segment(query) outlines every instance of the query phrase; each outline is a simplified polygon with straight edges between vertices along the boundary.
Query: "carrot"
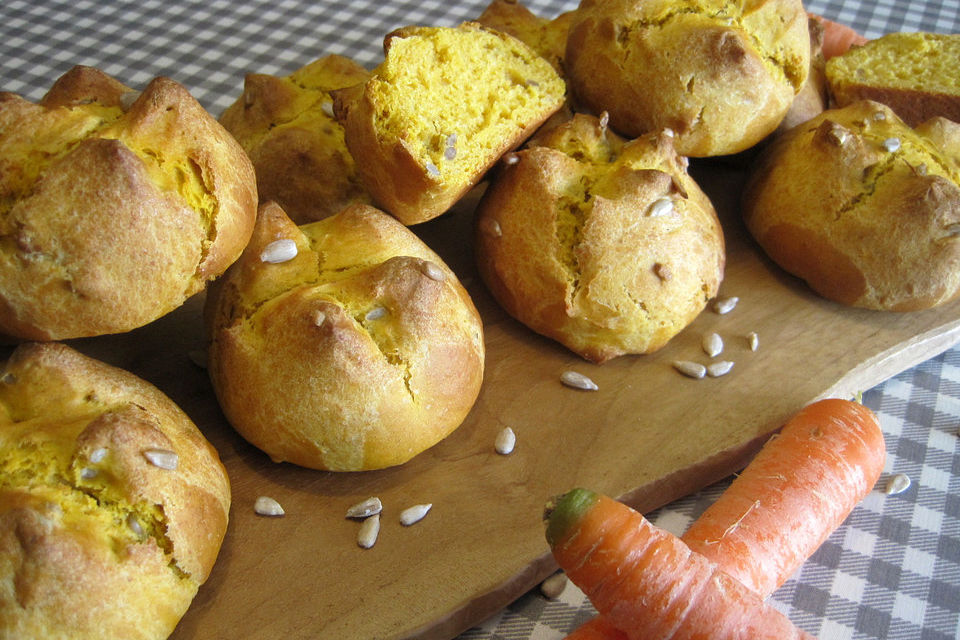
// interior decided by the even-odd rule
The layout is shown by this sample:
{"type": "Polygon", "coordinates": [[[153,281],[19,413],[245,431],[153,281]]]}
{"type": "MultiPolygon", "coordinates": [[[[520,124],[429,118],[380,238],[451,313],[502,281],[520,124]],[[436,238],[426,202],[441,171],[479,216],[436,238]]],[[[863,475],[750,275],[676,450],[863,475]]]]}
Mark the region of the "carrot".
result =
{"type": "Polygon", "coordinates": [[[691,525],[682,538],[690,548],[715,562],[726,572],[763,597],[767,597],[792,575],[842,522],[874,486],[882,471],[885,458],[885,445],[878,418],[869,408],[851,400],[825,399],[808,405],[792,417],[778,434],[772,438],[718,499],[691,525]]]}
{"type": "Polygon", "coordinates": [[[794,626],[785,616],[701,555],[693,552],[677,537],[652,525],[638,512],[606,496],[584,489],[575,489],[557,499],[546,514],[546,537],[555,559],[571,580],[580,587],[598,610],[613,625],[625,631],[631,640],[711,640],[756,639],[785,640],[812,637],[794,626]]]}
{"type": "Polygon", "coordinates": [[[860,34],[849,26],[830,20],[816,14],[808,13],[810,18],[821,23],[823,27],[823,38],[821,50],[825,59],[844,54],[852,46],[864,44],[869,40],[860,34]]]}

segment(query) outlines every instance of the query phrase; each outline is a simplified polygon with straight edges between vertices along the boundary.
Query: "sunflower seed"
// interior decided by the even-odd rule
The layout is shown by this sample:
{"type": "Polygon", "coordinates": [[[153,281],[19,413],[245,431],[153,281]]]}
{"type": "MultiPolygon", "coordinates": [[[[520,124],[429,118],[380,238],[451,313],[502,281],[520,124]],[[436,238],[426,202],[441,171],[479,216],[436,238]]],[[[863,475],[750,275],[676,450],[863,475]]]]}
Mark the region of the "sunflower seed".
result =
{"type": "Polygon", "coordinates": [[[441,174],[438,168],[435,164],[431,162],[426,162],[425,168],[428,174],[432,177],[437,177],[441,174]]]}
{"type": "Polygon", "coordinates": [[[730,372],[734,365],[734,363],[730,361],[718,361],[713,363],[712,363],[706,367],[706,373],[711,377],[719,377],[725,375],[730,372]]]}
{"type": "Polygon", "coordinates": [[[901,143],[899,139],[900,138],[892,137],[884,140],[882,144],[885,150],[892,153],[898,151],[901,147],[901,143]]]}
{"type": "Polygon", "coordinates": [[[878,111],[874,113],[873,117],[875,121],[883,121],[887,118],[885,112],[881,111],[878,111]]]}
{"type": "Polygon", "coordinates": [[[296,243],[290,239],[279,239],[268,244],[263,250],[260,255],[261,261],[267,263],[281,263],[289,261],[296,257],[298,252],[296,243]]]}
{"type": "Polygon", "coordinates": [[[108,452],[107,448],[101,447],[93,450],[89,457],[90,462],[94,463],[98,463],[102,461],[106,456],[108,452]]]}
{"type": "Polygon", "coordinates": [[[261,496],[256,499],[254,506],[255,513],[262,516],[273,517],[280,517],[285,515],[285,512],[281,505],[273,498],[266,496],[261,496]]]}
{"type": "Polygon", "coordinates": [[[485,226],[491,234],[495,237],[502,237],[502,230],[500,225],[497,220],[487,219],[485,226]]]}
{"type": "Polygon", "coordinates": [[[144,536],[145,532],[142,526],[134,513],[129,513],[126,519],[126,524],[134,534],[141,537],[144,536]]]}
{"type": "Polygon", "coordinates": [[[435,263],[431,261],[424,261],[422,268],[422,272],[429,278],[438,282],[443,282],[446,276],[443,270],[435,263]]]}
{"type": "Polygon", "coordinates": [[[662,197],[653,202],[648,209],[647,213],[648,217],[661,217],[670,215],[674,212],[675,208],[673,200],[667,197],[662,197]]]}
{"type": "Polygon", "coordinates": [[[400,515],[400,523],[404,526],[409,526],[418,522],[425,517],[432,507],[432,503],[425,503],[412,506],[402,511],[400,515]]]}
{"type": "Polygon", "coordinates": [[[455,159],[457,154],[456,144],[457,142],[457,137],[456,133],[452,133],[446,137],[446,144],[444,152],[444,156],[446,160],[451,161],[455,159]]]}
{"type": "Polygon", "coordinates": [[[365,321],[372,321],[377,320],[383,318],[387,314],[387,310],[381,306],[377,306],[368,311],[365,316],[365,321]]]}
{"type": "Polygon", "coordinates": [[[314,325],[318,327],[322,327],[326,319],[326,315],[323,311],[319,310],[315,310],[313,314],[312,320],[314,325]]]}
{"type": "Polygon", "coordinates": [[[720,298],[714,301],[713,310],[718,314],[723,315],[728,313],[736,307],[739,301],[739,298],[735,296],[729,296],[731,297],[720,298]]]}
{"type": "Polygon", "coordinates": [[[702,342],[702,348],[707,355],[712,358],[722,353],[724,346],[723,340],[719,334],[713,332],[703,336],[702,342]]]}
{"type": "Polygon", "coordinates": [[[757,332],[751,332],[746,336],[748,341],[749,345],[751,351],[757,351],[759,344],[759,340],[757,332]]]}
{"type": "Polygon", "coordinates": [[[346,518],[351,519],[367,518],[367,517],[381,513],[382,509],[382,501],[377,497],[370,497],[350,507],[346,513],[346,518]]]}
{"type": "Polygon", "coordinates": [[[509,153],[503,156],[503,162],[508,165],[513,165],[519,163],[520,157],[515,153],[509,153]]]}
{"type": "Polygon", "coordinates": [[[893,495],[901,493],[907,490],[911,484],[911,479],[905,474],[899,473],[889,478],[884,488],[884,493],[888,495],[893,495]]]}
{"type": "Polygon", "coordinates": [[[541,583],[540,588],[541,594],[548,599],[554,600],[560,597],[568,583],[568,579],[565,573],[559,572],[547,578],[541,583]]]}
{"type": "Polygon", "coordinates": [[[663,134],[668,137],[673,138],[675,137],[675,132],[673,129],[669,128],[664,128],[662,131],[663,134]]]}
{"type": "Polygon", "coordinates": [[[575,371],[569,370],[562,373],[560,379],[562,384],[569,387],[585,390],[593,391],[598,390],[598,385],[588,377],[575,371]]]}
{"type": "Polygon", "coordinates": [[[159,468],[167,470],[175,470],[178,465],[178,454],[172,451],[164,449],[151,448],[143,451],[143,455],[150,464],[159,468]]]}
{"type": "Polygon", "coordinates": [[[334,118],[335,116],[333,106],[333,102],[326,101],[321,104],[321,109],[324,114],[330,118],[334,118]]]}
{"type": "Polygon", "coordinates": [[[605,133],[609,125],[609,114],[607,111],[603,111],[599,118],[599,125],[602,133],[605,133]]]}
{"type": "Polygon", "coordinates": [[[699,363],[688,361],[679,360],[673,362],[673,365],[676,370],[685,375],[692,378],[703,378],[706,374],[707,370],[705,366],[699,363]]]}
{"type": "Polygon", "coordinates": [[[505,427],[498,434],[495,440],[495,448],[496,452],[502,455],[508,455],[513,452],[516,444],[516,436],[513,430],[509,427],[505,427]]]}
{"type": "Polygon", "coordinates": [[[360,547],[367,549],[373,547],[377,540],[380,529],[380,514],[375,514],[363,520],[358,533],[357,542],[360,547]]]}
{"type": "Polygon", "coordinates": [[[80,475],[82,479],[91,479],[97,476],[98,473],[96,469],[91,468],[85,467],[81,469],[80,475]]]}

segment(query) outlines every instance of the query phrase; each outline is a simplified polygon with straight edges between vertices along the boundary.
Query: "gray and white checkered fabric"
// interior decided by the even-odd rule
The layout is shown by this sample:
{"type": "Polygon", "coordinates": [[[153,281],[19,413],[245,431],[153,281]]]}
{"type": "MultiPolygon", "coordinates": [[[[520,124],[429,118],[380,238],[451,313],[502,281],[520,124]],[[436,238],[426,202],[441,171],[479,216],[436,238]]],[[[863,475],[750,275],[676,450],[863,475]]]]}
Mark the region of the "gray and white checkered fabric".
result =
{"type": "MultiPolygon", "coordinates": [[[[37,101],[55,79],[77,63],[95,66],[137,89],[159,74],[183,83],[214,116],[239,97],[246,72],[287,73],[327,53],[344,54],[371,68],[382,58],[382,37],[394,28],[411,24],[453,24],[478,16],[487,0],[311,1],[303,0],[0,0],[0,88],[37,101]]],[[[864,401],[878,412],[887,438],[889,455],[885,475],[904,472],[914,481],[906,492],[891,497],[876,489],[795,576],[771,598],[795,623],[824,640],[854,638],[946,640],[960,637],[960,351],[955,348],[908,371],[865,393],[864,401]]],[[[871,38],[893,31],[933,31],[960,34],[960,0],[809,0],[807,9],[851,26],[871,38]]],[[[594,613],[591,605],[575,587],[569,585],[558,600],[547,600],[534,590],[482,625],[461,635],[470,640],[552,640],[562,637],[594,613]]],[[[650,514],[655,523],[679,534],[727,486],[723,482],[650,514]]],[[[523,3],[539,15],[550,17],[576,6],[576,0],[530,0],[523,3]]]]}

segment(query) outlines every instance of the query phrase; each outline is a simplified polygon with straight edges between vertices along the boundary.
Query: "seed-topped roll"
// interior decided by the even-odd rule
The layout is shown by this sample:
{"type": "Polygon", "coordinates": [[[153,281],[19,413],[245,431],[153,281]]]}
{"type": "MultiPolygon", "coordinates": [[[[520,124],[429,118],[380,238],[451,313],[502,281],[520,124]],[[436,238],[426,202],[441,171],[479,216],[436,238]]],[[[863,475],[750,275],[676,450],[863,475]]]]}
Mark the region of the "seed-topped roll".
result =
{"type": "Polygon", "coordinates": [[[256,212],[257,196],[253,167],[240,146],[180,84],[163,77],[152,80],[140,94],[95,69],[77,66],[59,79],[37,105],[11,93],[0,93],[0,237],[0,333],[28,340],[53,340],[124,332],[148,323],[181,305],[236,260],[250,236],[256,212]]]}
{"type": "Polygon", "coordinates": [[[565,85],[552,65],[514,37],[469,22],[456,27],[407,27],[388,34],[384,41],[385,59],[367,82],[335,93],[335,113],[345,129],[346,145],[357,162],[358,171],[375,201],[404,224],[417,224],[442,214],[479,181],[500,156],[526,139],[541,123],[564,105],[565,85]]]}
{"type": "Polygon", "coordinates": [[[229,480],[215,450],[186,415],[159,390],[129,373],[91,359],[58,342],[18,346],[0,374],[0,637],[124,640],[162,640],[171,634],[215,563],[227,527],[230,498],[229,480]]]}
{"type": "Polygon", "coordinates": [[[628,142],[617,136],[593,116],[577,115],[572,121],[549,131],[506,159],[477,209],[477,261],[481,276],[505,310],[532,329],[558,341],[585,358],[599,363],[626,353],[647,353],[658,349],[693,320],[716,293],[723,276],[725,258],[723,234],[712,203],[686,171],[686,159],[677,155],[668,134],[651,134],[628,142]]]}
{"type": "Polygon", "coordinates": [[[331,91],[363,82],[369,75],[368,71],[348,58],[328,54],[283,77],[255,73],[246,75],[242,96],[221,115],[220,121],[245,149],[255,166],[259,197],[263,201],[276,201],[296,223],[302,224],[324,218],[355,202],[369,203],[370,199],[357,176],[354,161],[345,145],[342,126],[334,119],[331,91]]]}
{"type": "Polygon", "coordinates": [[[843,304],[881,310],[906,311],[929,308],[947,302],[960,294],[960,124],[938,117],[911,130],[889,107],[865,100],[840,109],[829,110],[780,136],[758,159],[743,195],[743,215],[749,230],[769,256],[785,270],[803,279],[820,295],[843,304]]]}
{"type": "Polygon", "coordinates": [[[274,202],[262,205],[253,239],[238,262],[212,287],[206,304],[212,339],[208,368],[222,409],[238,432],[277,461],[288,461],[311,468],[346,472],[399,465],[446,437],[463,421],[478,395],[483,373],[484,349],[481,321],[465,289],[441,259],[401,223],[375,208],[356,204],[324,220],[297,227],[274,202]]]}
{"type": "Polygon", "coordinates": [[[566,55],[566,76],[578,101],[597,113],[609,111],[611,126],[628,138],[668,128],[677,133],[676,148],[682,155],[702,157],[738,153],[757,143],[777,128],[805,81],[809,70],[810,44],[807,15],[800,0],[582,0],[569,31],[566,55]]]}

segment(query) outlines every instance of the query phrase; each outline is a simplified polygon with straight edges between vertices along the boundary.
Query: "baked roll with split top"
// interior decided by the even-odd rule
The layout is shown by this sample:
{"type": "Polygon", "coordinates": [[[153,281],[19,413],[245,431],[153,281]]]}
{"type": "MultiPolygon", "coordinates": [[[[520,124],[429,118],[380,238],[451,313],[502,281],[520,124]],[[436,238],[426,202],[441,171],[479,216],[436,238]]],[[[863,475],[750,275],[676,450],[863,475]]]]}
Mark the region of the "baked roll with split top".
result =
{"type": "Polygon", "coordinates": [[[181,305],[236,260],[250,236],[256,212],[257,196],[253,167],[240,146],[180,84],[163,77],[152,80],[140,94],[93,68],[76,66],[55,83],[37,105],[9,92],[0,96],[0,333],[26,340],[55,340],[124,332],[149,323],[181,305]]]}

